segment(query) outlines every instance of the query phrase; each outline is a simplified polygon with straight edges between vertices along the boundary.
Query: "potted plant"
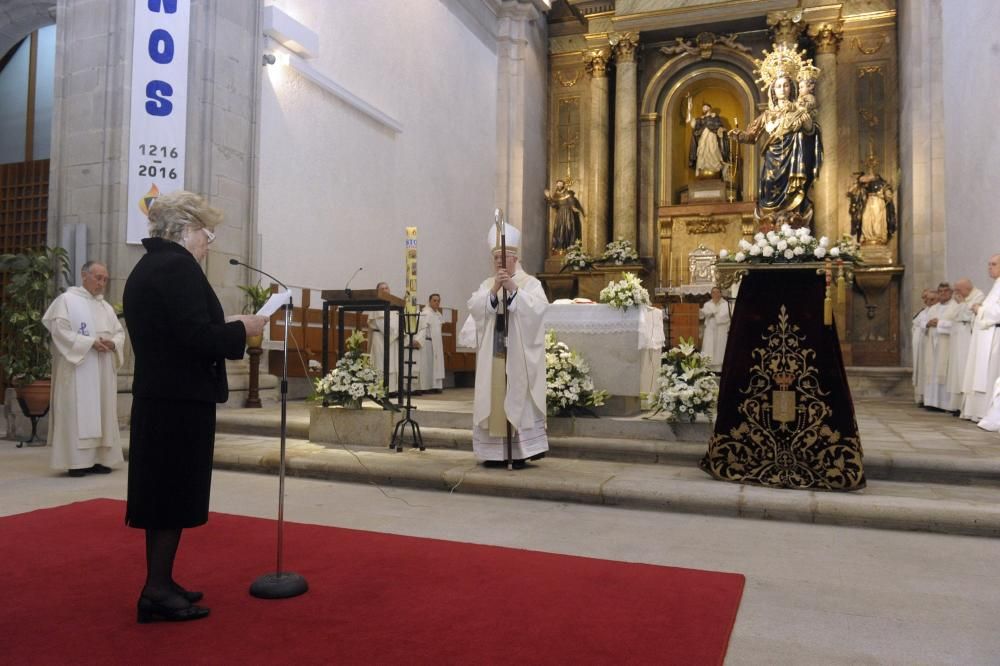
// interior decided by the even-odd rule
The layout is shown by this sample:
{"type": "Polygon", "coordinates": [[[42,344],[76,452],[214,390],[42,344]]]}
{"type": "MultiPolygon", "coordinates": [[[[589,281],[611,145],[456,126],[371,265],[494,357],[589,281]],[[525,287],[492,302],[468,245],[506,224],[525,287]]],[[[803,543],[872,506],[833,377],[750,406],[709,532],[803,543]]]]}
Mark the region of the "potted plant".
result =
{"type": "MultiPolygon", "coordinates": [[[[240,285],[238,288],[243,291],[247,298],[247,302],[242,311],[246,314],[250,314],[258,312],[271,296],[271,292],[270,288],[262,286],[259,281],[254,285],[240,285]]],[[[260,348],[263,341],[263,335],[259,336],[252,336],[247,338],[247,348],[260,348]]]]}
{"type": "Polygon", "coordinates": [[[50,335],[42,323],[42,318],[49,304],[61,290],[57,278],[68,277],[69,263],[66,251],[61,248],[40,248],[16,254],[0,255],[0,271],[8,277],[0,319],[3,329],[3,336],[0,340],[0,364],[3,368],[5,383],[18,391],[18,398],[25,402],[29,415],[41,415],[47,408],[49,399],[51,367],[50,335]]]}

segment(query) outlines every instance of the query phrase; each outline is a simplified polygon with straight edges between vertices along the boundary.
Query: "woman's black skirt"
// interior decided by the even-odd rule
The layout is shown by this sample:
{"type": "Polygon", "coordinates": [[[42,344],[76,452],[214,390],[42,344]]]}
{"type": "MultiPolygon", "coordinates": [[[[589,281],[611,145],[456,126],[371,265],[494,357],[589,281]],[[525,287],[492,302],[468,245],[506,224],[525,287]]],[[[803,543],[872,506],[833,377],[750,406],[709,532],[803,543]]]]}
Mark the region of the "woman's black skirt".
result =
{"type": "Polygon", "coordinates": [[[194,527],[206,523],[208,514],[214,445],[216,403],[144,398],[135,397],[132,404],[129,455],[126,524],[138,528],[164,529],[194,527]]]}

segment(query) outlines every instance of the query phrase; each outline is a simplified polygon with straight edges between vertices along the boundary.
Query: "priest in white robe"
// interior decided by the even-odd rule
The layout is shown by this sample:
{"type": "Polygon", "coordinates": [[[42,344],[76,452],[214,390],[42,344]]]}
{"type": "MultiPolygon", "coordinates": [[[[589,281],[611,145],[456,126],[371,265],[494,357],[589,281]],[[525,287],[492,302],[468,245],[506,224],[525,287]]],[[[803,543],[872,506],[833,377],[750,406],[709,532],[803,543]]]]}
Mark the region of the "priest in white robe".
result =
{"type": "Polygon", "coordinates": [[[950,346],[951,321],[960,309],[960,304],[953,299],[953,292],[949,283],[943,281],[937,288],[938,303],[931,307],[928,314],[927,333],[924,339],[926,362],[924,366],[924,407],[945,410],[951,406],[951,397],[947,390],[947,376],[950,346]]]}
{"type": "Polygon", "coordinates": [[[439,294],[435,293],[428,298],[428,304],[421,310],[420,321],[415,341],[419,346],[418,370],[419,384],[419,390],[423,392],[433,391],[438,393],[442,391],[445,374],[442,329],[443,320],[441,308],[441,298],[439,294]]]}
{"type": "Polygon", "coordinates": [[[716,373],[721,372],[731,321],[731,311],[729,302],[722,297],[722,290],[718,287],[713,287],[711,291],[711,298],[702,307],[699,313],[699,317],[704,323],[704,328],[701,352],[709,357],[709,367],[716,373]]]}
{"type": "Polygon", "coordinates": [[[973,330],[963,384],[964,397],[961,413],[962,418],[978,422],[987,412],[995,383],[1000,373],[1000,301],[1000,254],[992,256],[988,263],[989,276],[995,281],[989,293],[981,304],[972,306],[976,316],[973,322],[973,330]]]}
{"type": "Polygon", "coordinates": [[[68,470],[70,476],[78,477],[90,473],[108,473],[123,462],[117,413],[117,371],[124,361],[125,333],[112,306],[105,301],[103,295],[108,279],[107,267],[97,262],[86,262],[81,271],[83,287],[73,286],[54,300],[41,320],[52,336],[52,366],[50,416],[48,443],[51,447],[51,468],[68,470]]]}
{"type": "MultiPolygon", "coordinates": [[[[369,332],[368,347],[373,367],[380,377],[384,377],[385,362],[384,353],[385,319],[382,311],[369,311],[367,321],[369,332]]],[[[389,373],[387,394],[392,394],[398,392],[398,343],[400,332],[399,312],[391,311],[389,315],[389,373]]],[[[377,286],[378,293],[380,298],[387,298],[391,296],[389,285],[384,282],[379,282],[377,286]]]]}
{"type": "Polygon", "coordinates": [[[473,421],[473,444],[475,456],[487,466],[501,465],[506,458],[505,439],[510,424],[512,455],[515,468],[523,468],[528,461],[542,458],[548,449],[546,430],[546,365],[543,321],[548,302],[540,282],[524,272],[518,260],[520,252],[520,231],[505,223],[507,258],[506,266],[502,263],[500,235],[495,227],[490,228],[488,240],[493,256],[495,274],[484,281],[468,301],[468,308],[476,326],[475,347],[477,351],[473,421]],[[507,340],[499,332],[506,318],[507,340]]]}
{"type": "Polygon", "coordinates": [[[950,329],[950,338],[949,359],[946,384],[951,401],[946,409],[953,412],[957,415],[960,411],[963,398],[962,386],[972,332],[972,323],[975,316],[971,306],[981,304],[986,295],[973,285],[970,279],[964,278],[955,282],[955,299],[961,304],[952,321],[939,320],[938,327],[946,327],[950,329]]]}
{"type": "Polygon", "coordinates": [[[912,382],[914,389],[914,397],[917,404],[923,404],[924,374],[924,339],[926,335],[926,325],[930,318],[929,313],[930,309],[937,301],[936,290],[925,289],[922,294],[922,298],[924,305],[923,309],[913,317],[911,330],[912,366],[912,382]]]}

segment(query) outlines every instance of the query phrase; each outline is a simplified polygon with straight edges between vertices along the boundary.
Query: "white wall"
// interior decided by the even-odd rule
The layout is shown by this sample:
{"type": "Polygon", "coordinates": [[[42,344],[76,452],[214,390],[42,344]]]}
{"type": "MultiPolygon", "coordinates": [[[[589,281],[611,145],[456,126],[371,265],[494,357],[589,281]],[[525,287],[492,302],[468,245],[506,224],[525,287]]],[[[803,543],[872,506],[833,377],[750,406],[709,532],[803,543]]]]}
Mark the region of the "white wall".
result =
{"type": "Polygon", "coordinates": [[[461,307],[489,269],[486,235],[494,206],[497,58],[489,39],[467,27],[471,19],[443,3],[430,0],[375,2],[368,0],[283,0],[272,3],[320,35],[319,56],[309,61],[317,70],[400,122],[404,130],[397,135],[279,64],[263,68],[258,222],[261,266],[291,284],[318,289],[341,288],[358,267],[365,267],[351,287],[372,289],[380,279],[389,282],[395,295],[404,293],[404,226],[418,226],[418,296],[423,303],[431,292],[441,292],[444,306],[461,307]]]}
{"type": "Polygon", "coordinates": [[[1000,40],[996,34],[1000,24],[1000,3],[993,0],[942,1],[943,80],[944,84],[944,156],[946,185],[947,255],[947,277],[952,280],[968,276],[981,288],[989,288],[986,265],[989,256],[1000,252],[1000,133],[997,116],[1000,111],[1000,40]]]}

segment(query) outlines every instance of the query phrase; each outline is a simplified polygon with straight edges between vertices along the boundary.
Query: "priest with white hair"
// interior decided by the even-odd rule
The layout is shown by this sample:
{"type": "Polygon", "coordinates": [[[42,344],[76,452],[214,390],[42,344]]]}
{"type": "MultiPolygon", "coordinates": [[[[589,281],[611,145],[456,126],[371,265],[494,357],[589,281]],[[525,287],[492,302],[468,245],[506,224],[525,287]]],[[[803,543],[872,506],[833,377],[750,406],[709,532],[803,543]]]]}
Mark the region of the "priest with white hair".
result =
{"type": "Polygon", "coordinates": [[[1000,301],[1000,253],[991,257],[988,262],[988,272],[994,282],[990,291],[981,304],[970,306],[975,315],[969,353],[963,383],[964,398],[960,417],[978,422],[987,413],[993,393],[995,384],[1000,374],[1000,301]]]}
{"type": "Polygon", "coordinates": [[[540,459],[548,450],[546,431],[546,374],[544,317],[548,302],[540,282],[524,272],[518,260],[521,234],[515,227],[505,223],[506,263],[502,260],[499,228],[491,225],[487,240],[493,259],[494,275],[484,281],[468,301],[469,316],[475,323],[475,347],[477,351],[473,421],[473,444],[475,456],[487,466],[501,466],[506,459],[505,438],[510,424],[513,466],[520,470],[528,461],[540,459]],[[506,326],[506,337],[501,333],[506,326]]]}
{"type": "Polygon", "coordinates": [[[950,343],[947,376],[947,390],[950,396],[950,402],[946,409],[958,414],[961,408],[963,396],[962,389],[965,368],[969,353],[969,345],[972,333],[972,323],[975,316],[971,306],[981,304],[986,295],[981,290],[975,287],[969,278],[962,278],[955,283],[955,298],[961,305],[951,321],[943,320],[938,321],[938,328],[950,328],[950,343]]]}
{"type": "Polygon", "coordinates": [[[52,335],[52,365],[50,423],[47,442],[51,447],[51,468],[68,470],[69,476],[78,477],[88,474],[106,474],[123,463],[117,412],[117,371],[124,361],[125,332],[113,308],[102,296],[109,278],[107,269],[101,262],[89,261],[81,269],[82,286],[72,286],[54,300],[43,316],[42,322],[52,335]]]}

